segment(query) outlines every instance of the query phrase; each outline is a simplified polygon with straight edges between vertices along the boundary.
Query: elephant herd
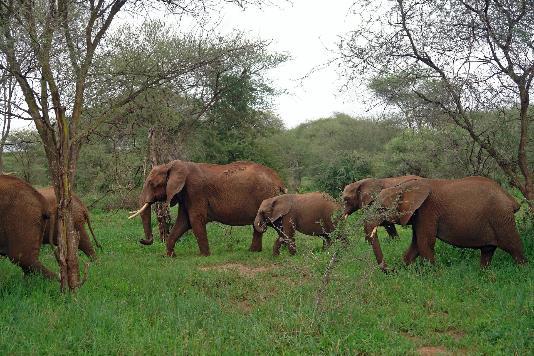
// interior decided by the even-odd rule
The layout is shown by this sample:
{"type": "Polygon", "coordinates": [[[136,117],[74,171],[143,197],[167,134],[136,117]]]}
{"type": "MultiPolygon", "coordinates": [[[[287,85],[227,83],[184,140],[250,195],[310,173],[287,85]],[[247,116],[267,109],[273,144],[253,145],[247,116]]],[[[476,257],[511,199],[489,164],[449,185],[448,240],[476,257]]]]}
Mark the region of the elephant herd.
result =
{"type": "MultiPolygon", "coordinates": [[[[234,226],[253,225],[253,234],[250,251],[262,251],[262,236],[268,227],[274,228],[278,235],[273,247],[273,255],[278,255],[282,245],[286,245],[292,255],[296,253],[295,232],[322,237],[324,249],[331,244],[331,234],[340,220],[365,207],[364,229],[366,238],[372,247],[379,266],[386,272],[387,268],[376,233],[378,226],[383,226],[391,237],[397,236],[395,224],[412,225],[412,241],[404,256],[405,263],[410,264],[419,256],[433,263],[436,238],[458,247],[481,249],[481,267],[488,266],[497,247],[509,253],[518,264],[526,262],[521,241],[515,225],[514,213],[519,209],[519,204],[493,180],[482,177],[468,177],[460,179],[428,179],[416,176],[407,176],[379,179],[369,178],[347,185],[343,191],[341,204],[325,193],[288,194],[283,182],[274,170],[257,163],[240,161],[225,165],[198,163],[177,160],[154,167],[146,179],[139,200],[140,208],[129,217],[141,216],[145,237],[140,242],[146,245],[153,243],[150,205],[156,202],[165,202],[172,206],[179,204],[178,216],[166,241],[166,256],[174,256],[175,243],[190,229],[196,238],[201,255],[210,255],[206,224],[212,221],[234,226]]],[[[56,211],[57,204],[52,187],[38,190],[16,177],[0,174],[0,253],[22,268],[25,273],[38,272],[49,278],[57,277],[47,269],[37,260],[41,244],[57,241],[56,211]]],[[[97,245],[91,226],[87,209],[78,197],[73,196],[74,225],[80,235],[79,249],[92,258],[97,257],[84,227],[86,223],[97,245]]]]}

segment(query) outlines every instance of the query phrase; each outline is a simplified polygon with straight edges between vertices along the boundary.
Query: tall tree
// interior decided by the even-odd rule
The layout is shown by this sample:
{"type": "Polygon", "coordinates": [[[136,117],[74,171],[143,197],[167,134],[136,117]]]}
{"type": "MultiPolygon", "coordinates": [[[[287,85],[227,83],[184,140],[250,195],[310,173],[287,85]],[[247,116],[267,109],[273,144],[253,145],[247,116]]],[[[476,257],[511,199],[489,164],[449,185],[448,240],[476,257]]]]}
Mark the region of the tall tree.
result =
{"type": "MultiPolygon", "coordinates": [[[[164,1],[92,0],[81,1],[65,0],[39,0],[33,1],[7,0],[0,2],[0,51],[7,57],[7,67],[15,77],[25,99],[27,112],[33,120],[43,143],[48,161],[50,173],[59,204],[58,220],[59,232],[58,247],[56,255],[60,268],[62,290],[76,290],[80,284],[77,248],[79,238],[73,226],[71,207],[72,188],[76,173],[78,155],[84,138],[93,130],[110,117],[115,117],[129,108],[128,104],[147,89],[168,81],[170,73],[159,72],[154,76],[145,76],[124,95],[121,100],[115,101],[104,111],[94,112],[87,110],[86,93],[95,72],[94,61],[111,26],[119,12],[127,9],[137,11],[149,8],[159,3],[176,12],[192,14],[200,14],[223,2],[214,0],[193,1],[185,0],[164,1]],[[83,118],[91,123],[85,126],[83,118]]],[[[236,0],[230,1],[242,6],[249,1],[236,0]]],[[[196,68],[210,63],[201,62],[196,68]]]]}
{"type": "Polygon", "coordinates": [[[397,0],[393,1],[359,1],[358,6],[361,25],[341,41],[340,50],[349,75],[354,79],[356,74],[372,79],[381,76],[395,76],[406,79],[402,81],[419,100],[420,105],[426,105],[440,112],[448,120],[466,131],[474,142],[492,157],[513,186],[517,187],[526,199],[531,209],[534,209],[534,170],[529,155],[532,149],[529,136],[529,126],[534,118],[529,110],[534,74],[534,2],[527,0],[510,1],[490,0],[397,0]],[[513,156],[509,155],[510,147],[499,145],[494,134],[482,125],[476,125],[480,121],[475,114],[483,112],[501,112],[500,121],[518,132],[518,140],[514,143],[513,156]]]}
{"type": "Polygon", "coordinates": [[[7,142],[10,132],[12,119],[14,118],[16,109],[15,107],[18,97],[17,93],[15,91],[16,82],[12,74],[8,69],[7,63],[5,55],[0,54],[0,115],[1,119],[0,146],[0,175],[4,169],[3,158],[4,148],[7,142]]]}

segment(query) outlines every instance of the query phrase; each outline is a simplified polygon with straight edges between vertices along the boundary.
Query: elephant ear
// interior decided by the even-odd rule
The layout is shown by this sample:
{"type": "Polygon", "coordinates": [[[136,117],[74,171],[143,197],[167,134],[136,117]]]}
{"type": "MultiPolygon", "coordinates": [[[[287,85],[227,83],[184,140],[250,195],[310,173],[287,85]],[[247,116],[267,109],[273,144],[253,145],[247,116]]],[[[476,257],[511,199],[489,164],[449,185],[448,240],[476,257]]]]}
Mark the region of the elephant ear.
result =
{"type": "Polygon", "coordinates": [[[384,188],[383,184],[378,182],[374,180],[367,180],[362,182],[358,188],[358,193],[359,197],[360,207],[365,207],[369,205],[373,202],[380,191],[384,188]]]}
{"type": "Polygon", "coordinates": [[[289,200],[287,199],[274,199],[273,202],[271,213],[271,221],[275,221],[279,219],[283,216],[289,213],[289,212],[291,208],[291,204],[289,200]]]}
{"type": "Polygon", "coordinates": [[[427,198],[431,192],[430,187],[424,184],[416,183],[412,183],[406,185],[403,190],[402,200],[398,202],[399,219],[400,225],[406,225],[411,218],[414,213],[423,203],[427,198]]]}
{"type": "Polygon", "coordinates": [[[171,206],[175,206],[178,200],[173,198],[182,190],[185,184],[187,176],[187,169],[183,163],[178,161],[176,161],[171,163],[168,171],[166,189],[167,203],[171,206]]]}
{"type": "Polygon", "coordinates": [[[402,184],[382,190],[379,195],[380,204],[385,208],[389,210],[386,214],[386,220],[390,222],[397,222],[403,225],[406,225],[413,215],[416,210],[422,205],[430,193],[430,189],[427,185],[409,182],[411,183],[402,184]]]}

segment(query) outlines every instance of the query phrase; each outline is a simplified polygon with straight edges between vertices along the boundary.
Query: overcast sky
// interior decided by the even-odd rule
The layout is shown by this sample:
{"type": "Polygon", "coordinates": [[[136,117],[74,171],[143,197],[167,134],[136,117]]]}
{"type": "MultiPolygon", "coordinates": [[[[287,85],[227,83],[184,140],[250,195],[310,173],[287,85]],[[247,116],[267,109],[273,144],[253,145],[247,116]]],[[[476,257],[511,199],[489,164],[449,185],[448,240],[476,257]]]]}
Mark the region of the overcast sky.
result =
{"type": "MultiPolygon", "coordinates": [[[[365,115],[368,106],[364,104],[364,98],[361,92],[357,95],[353,92],[340,92],[343,82],[336,71],[336,65],[325,66],[336,54],[339,37],[355,27],[355,16],[349,16],[353,0],[337,0],[328,2],[315,0],[294,0],[286,2],[279,1],[277,6],[272,6],[261,8],[249,7],[243,10],[235,6],[226,5],[221,11],[220,32],[230,32],[234,30],[244,32],[253,38],[272,40],[271,50],[288,54],[292,59],[268,73],[274,87],[288,91],[275,99],[274,110],[289,129],[301,123],[323,117],[327,117],[336,112],[342,112],[353,115],[365,115]]],[[[31,122],[15,120],[12,127],[19,128],[33,126],[31,122]]],[[[163,14],[148,13],[143,18],[161,18],[163,14]]],[[[133,20],[127,15],[116,22],[118,26],[125,21],[133,20]]]]}
{"type": "Polygon", "coordinates": [[[254,37],[273,40],[272,50],[286,52],[293,58],[272,72],[270,76],[275,87],[286,89],[288,93],[280,96],[275,103],[275,110],[288,127],[293,127],[303,122],[332,115],[335,111],[356,115],[364,115],[367,108],[363,103],[363,98],[349,92],[340,92],[343,82],[336,71],[336,65],[324,67],[336,54],[339,37],[355,27],[355,16],[349,16],[353,0],[318,1],[314,0],[294,0],[290,3],[282,4],[278,7],[270,7],[262,9],[249,8],[244,11],[234,7],[229,7],[223,11],[222,28],[229,31],[233,29],[247,32],[254,37]],[[324,68],[312,71],[320,67],[324,68]]]}

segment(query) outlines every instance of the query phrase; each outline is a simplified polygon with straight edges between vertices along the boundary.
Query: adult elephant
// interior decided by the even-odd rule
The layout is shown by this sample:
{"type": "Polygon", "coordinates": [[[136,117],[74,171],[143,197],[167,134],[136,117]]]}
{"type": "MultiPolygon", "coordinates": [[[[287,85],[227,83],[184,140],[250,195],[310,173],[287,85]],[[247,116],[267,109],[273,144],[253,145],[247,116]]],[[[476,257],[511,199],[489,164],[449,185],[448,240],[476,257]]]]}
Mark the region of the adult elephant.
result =
{"type": "MultiPolygon", "coordinates": [[[[179,204],[178,216],[166,242],[166,255],[174,256],[174,247],[177,240],[191,228],[197,240],[201,255],[208,256],[210,253],[206,230],[206,224],[211,221],[215,221],[234,226],[252,225],[261,201],[286,192],[284,185],[276,172],[269,168],[253,162],[240,161],[225,165],[198,163],[176,160],[166,164],[154,167],[145,181],[139,202],[142,207],[129,218],[141,214],[146,239],[139,241],[143,244],[148,245],[153,243],[150,205],[155,202],[165,201],[172,206],[179,204]]],[[[262,233],[253,229],[253,235],[250,251],[262,251],[262,233]]]]}
{"type": "MultiPolygon", "coordinates": [[[[97,256],[86,231],[83,225],[87,224],[97,248],[101,246],[96,239],[94,232],[91,226],[88,210],[78,196],[72,193],[73,215],[74,226],[80,236],[79,245],[79,249],[87,256],[94,260],[97,256]]],[[[38,189],[38,192],[42,194],[47,201],[50,214],[50,222],[47,226],[46,232],[43,239],[43,244],[53,243],[55,246],[57,243],[58,230],[56,225],[58,208],[56,196],[53,187],[45,187],[47,188],[38,189]]]]}
{"type": "MultiPolygon", "coordinates": [[[[414,175],[403,176],[387,178],[369,178],[357,181],[346,186],[343,191],[342,196],[344,204],[344,217],[347,217],[359,209],[369,206],[383,189],[389,188],[405,182],[421,178],[421,177],[414,175]]],[[[371,224],[364,222],[364,230],[366,239],[373,247],[378,263],[382,262],[383,258],[376,234],[371,234],[373,227],[371,224]]],[[[384,222],[380,225],[385,228],[389,236],[393,238],[398,236],[394,223],[384,222]]],[[[383,265],[383,269],[387,266],[383,265]]]]}
{"type": "Polygon", "coordinates": [[[47,269],[38,259],[44,233],[49,220],[48,204],[42,195],[30,185],[18,178],[12,176],[0,175],[0,255],[6,256],[15,264],[21,267],[25,274],[32,273],[40,273],[49,279],[58,279],[57,275],[47,269]]]}
{"type": "Polygon", "coordinates": [[[489,265],[496,248],[498,247],[509,253],[518,264],[526,262],[523,251],[522,242],[515,225],[514,213],[519,209],[519,204],[493,180],[477,176],[451,180],[439,179],[421,179],[409,181],[381,191],[378,197],[379,212],[368,222],[375,227],[384,222],[397,223],[404,225],[411,224],[413,229],[412,243],[404,255],[405,264],[410,264],[418,255],[434,264],[434,246],[437,237],[443,241],[458,247],[481,249],[480,266],[484,267],[489,265]]]}

